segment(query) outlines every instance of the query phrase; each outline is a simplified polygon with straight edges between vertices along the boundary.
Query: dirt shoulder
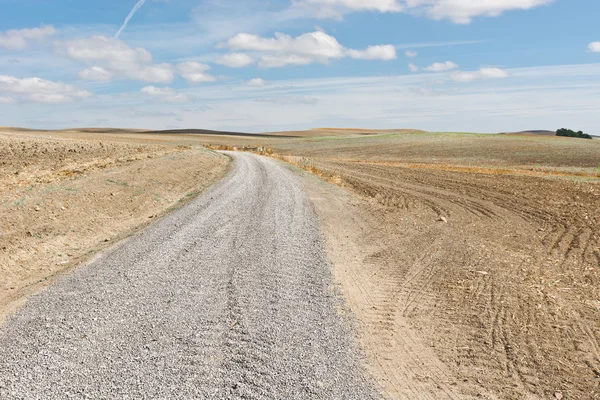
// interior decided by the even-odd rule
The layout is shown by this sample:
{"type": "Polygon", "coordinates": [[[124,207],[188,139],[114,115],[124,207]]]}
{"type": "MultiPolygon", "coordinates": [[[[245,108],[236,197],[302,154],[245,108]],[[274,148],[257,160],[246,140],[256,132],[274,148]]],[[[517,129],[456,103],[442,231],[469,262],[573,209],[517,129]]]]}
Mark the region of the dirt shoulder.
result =
{"type": "Polygon", "coordinates": [[[144,226],[174,207],[193,197],[223,177],[228,168],[229,158],[196,146],[184,146],[173,143],[150,144],[135,138],[122,142],[94,139],[80,140],[25,133],[2,133],[0,137],[0,262],[0,320],[21,305],[26,296],[47,284],[57,275],[87,260],[96,253],[144,226]]]}
{"type": "Polygon", "coordinates": [[[396,313],[394,302],[389,294],[400,289],[397,281],[388,279],[387,274],[395,265],[377,266],[367,260],[382,249],[382,242],[367,240],[378,228],[373,223],[376,218],[369,210],[368,204],[344,189],[326,183],[310,175],[306,175],[305,186],[320,218],[335,282],[344,299],[347,309],[355,318],[355,326],[358,339],[367,356],[367,368],[385,390],[389,398],[450,399],[463,398],[457,385],[463,386],[463,382],[459,382],[453,370],[441,361],[431,346],[410,323],[408,319],[396,313]]]}

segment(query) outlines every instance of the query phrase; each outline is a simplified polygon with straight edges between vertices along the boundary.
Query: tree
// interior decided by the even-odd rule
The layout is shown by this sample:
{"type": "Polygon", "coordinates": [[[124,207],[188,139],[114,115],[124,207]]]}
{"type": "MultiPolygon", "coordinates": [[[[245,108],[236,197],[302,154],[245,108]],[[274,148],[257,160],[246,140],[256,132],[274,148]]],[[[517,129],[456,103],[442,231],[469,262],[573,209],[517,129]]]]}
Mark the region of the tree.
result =
{"type": "Polygon", "coordinates": [[[556,130],[556,134],[557,136],[570,137],[588,139],[592,139],[592,136],[581,131],[576,132],[570,129],[563,128],[556,130]]]}

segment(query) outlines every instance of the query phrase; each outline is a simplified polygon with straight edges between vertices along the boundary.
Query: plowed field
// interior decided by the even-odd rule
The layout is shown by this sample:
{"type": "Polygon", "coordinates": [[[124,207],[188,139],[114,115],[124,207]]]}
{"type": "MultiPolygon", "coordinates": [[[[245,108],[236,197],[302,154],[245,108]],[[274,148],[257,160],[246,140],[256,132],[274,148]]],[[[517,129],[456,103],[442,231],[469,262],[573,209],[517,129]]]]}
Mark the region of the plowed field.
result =
{"type": "Polygon", "coordinates": [[[319,184],[313,191],[313,199],[321,215],[340,287],[357,317],[360,335],[370,357],[371,368],[394,398],[559,398],[592,399],[600,397],[600,170],[600,143],[546,138],[490,137],[475,135],[449,135],[413,134],[367,138],[325,139],[306,141],[274,148],[275,153],[294,155],[290,160],[344,186],[333,196],[319,184]]]}

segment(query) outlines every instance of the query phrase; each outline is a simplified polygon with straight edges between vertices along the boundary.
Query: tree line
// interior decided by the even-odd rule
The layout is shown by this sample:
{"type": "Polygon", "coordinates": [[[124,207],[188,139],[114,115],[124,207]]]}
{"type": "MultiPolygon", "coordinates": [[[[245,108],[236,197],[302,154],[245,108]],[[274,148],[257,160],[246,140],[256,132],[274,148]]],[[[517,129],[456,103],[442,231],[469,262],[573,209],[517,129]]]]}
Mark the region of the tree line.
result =
{"type": "Polygon", "coordinates": [[[592,139],[592,136],[581,131],[576,132],[572,130],[564,128],[563,128],[556,130],[556,135],[559,136],[571,137],[587,139],[592,139]]]}

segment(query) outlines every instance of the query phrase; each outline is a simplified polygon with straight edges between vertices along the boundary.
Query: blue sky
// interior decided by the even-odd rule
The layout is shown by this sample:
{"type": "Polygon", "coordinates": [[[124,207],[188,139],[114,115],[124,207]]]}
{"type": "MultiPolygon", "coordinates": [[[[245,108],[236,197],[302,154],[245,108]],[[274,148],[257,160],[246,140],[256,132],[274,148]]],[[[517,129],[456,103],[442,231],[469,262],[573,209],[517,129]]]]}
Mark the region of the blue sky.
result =
{"type": "Polygon", "coordinates": [[[597,28],[600,2],[593,0],[343,0],[145,0],[93,1],[59,0],[0,0],[0,125],[51,128],[106,126],[152,128],[204,128],[258,132],[328,126],[349,127],[398,128],[410,127],[438,131],[492,132],[567,127],[600,134],[600,32],[597,28]]]}

